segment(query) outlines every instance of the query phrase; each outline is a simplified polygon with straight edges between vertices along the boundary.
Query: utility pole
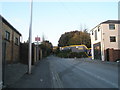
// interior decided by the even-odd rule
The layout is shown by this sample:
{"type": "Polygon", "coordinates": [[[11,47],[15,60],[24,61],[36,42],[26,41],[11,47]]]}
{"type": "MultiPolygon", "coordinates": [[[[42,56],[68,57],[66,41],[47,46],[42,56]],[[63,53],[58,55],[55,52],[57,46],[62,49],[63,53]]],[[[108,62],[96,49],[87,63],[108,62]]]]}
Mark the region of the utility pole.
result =
{"type": "Polygon", "coordinates": [[[28,74],[31,74],[31,63],[32,59],[31,61],[32,57],[32,12],[33,4],[33,0],[31,0],[31,5],[30,10],[31,8],[30,20],[29,33],[29,48],[28,61],[28,74]]]}

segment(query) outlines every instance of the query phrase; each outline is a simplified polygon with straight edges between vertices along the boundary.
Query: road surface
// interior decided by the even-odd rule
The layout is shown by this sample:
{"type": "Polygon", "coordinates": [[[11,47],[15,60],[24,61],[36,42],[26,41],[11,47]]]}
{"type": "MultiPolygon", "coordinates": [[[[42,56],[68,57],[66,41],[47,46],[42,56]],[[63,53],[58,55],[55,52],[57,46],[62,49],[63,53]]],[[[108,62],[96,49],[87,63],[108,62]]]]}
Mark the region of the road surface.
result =
{"type": "Polygon", "coordinates": [[[118,64],[113,62],[113,63],[104,62],[100,61],[93,61],[87,58],[77,59],[59,58],[54,56],[50,56],[40,61],[36,64],[32,70],[32,74],[30,75],[25,74],[23,77],[14,84],[8,87],[11,88],[118,88],[118,64]]]}

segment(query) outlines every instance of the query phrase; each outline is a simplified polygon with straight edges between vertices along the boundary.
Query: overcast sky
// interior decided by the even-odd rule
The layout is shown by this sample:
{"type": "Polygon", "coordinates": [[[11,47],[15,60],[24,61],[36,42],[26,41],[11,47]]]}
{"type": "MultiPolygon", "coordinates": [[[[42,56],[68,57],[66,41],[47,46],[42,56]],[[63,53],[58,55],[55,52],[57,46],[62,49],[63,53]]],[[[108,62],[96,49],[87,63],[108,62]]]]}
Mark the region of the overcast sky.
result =
{"type": "MultiPolygon", "coordinates": [[[[33,2],[33,19],[32,36],[32,40],[34,43],[35,39],[34,39],[37,35],[42,38],[43,33],[46,39],[50,41],[55,47],[58,43],[58,41],[61,35],[62,34],[66,32],[77,30],[79,30],[82,28],[87,28],[90,30],[100,23],[107,20],[117,20],[118,18],[118,2],[107,2],[109,1],[103,2],[80,2],[35,2],[37,1],[33,2]]],[[[7,2],[0,2],[0,11],[1,15],[17,29],[22,35],[22,38],[23,36],[22,42],[27,40],[29,35],[29,31],[30,15],[30,2],[11,2],[5,1],[7,2]]]]}

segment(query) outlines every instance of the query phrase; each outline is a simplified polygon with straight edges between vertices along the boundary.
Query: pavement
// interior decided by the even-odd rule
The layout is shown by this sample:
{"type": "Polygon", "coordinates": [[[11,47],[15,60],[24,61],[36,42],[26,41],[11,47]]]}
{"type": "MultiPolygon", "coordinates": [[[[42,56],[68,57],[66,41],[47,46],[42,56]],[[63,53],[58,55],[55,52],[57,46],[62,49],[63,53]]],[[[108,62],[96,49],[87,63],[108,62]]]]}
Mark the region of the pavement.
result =
{"type": "Polygon", "coordinates": [[[75,58],[69,59],[71,58],[59,58],[54,56],[50,56],[40,61],[32,68],[32,73],[31,75],[25,74],[18,80],[14,83],[13,83],[7,88],[118,88],[118,63],[114,62],[112,63],[99,61],[95,61],[91,60],[88,58],[80,58],[82,59],[75,58]]]}
{"type": "Polygon", "coordinates": [[[21,78],[27,71],[27,65],[19,63],[15,63],[17,64],[7,64],[5,71],[5,85],[8,86],[12,85],[13,84],[21,78]]]}
{"type": "Polygon", "coordinates": [[[52,88],[52,84],[51,86],[52,83],[50,74],[49,65],[49,61],[48,63],[47,59],[42,59],[44,60],[41,60],[34,65],[32,69],[32,74],[28,75],[30,74],[25,74],[16,82],[7,88],[52,88]]]}

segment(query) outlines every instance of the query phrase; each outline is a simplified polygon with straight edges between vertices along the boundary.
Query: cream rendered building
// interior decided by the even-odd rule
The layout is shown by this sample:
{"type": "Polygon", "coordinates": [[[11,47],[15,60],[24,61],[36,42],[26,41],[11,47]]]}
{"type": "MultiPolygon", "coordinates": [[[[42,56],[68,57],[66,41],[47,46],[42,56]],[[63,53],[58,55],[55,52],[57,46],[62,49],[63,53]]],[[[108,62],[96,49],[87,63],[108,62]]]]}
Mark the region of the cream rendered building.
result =
{"type": "Polygon", "coordinates": [[[120,20],[109,20],[101,23],[91,30],[90,35],[91,33],[91,39],[92,55],[92,59],[99,59],[103,61],[107,60],[107,54],[106,50],[109,48],[110,50],[111,48],[115,50],[119,50],[120,48],[120,32],[119,27],[120,29],[120,20]]]}

